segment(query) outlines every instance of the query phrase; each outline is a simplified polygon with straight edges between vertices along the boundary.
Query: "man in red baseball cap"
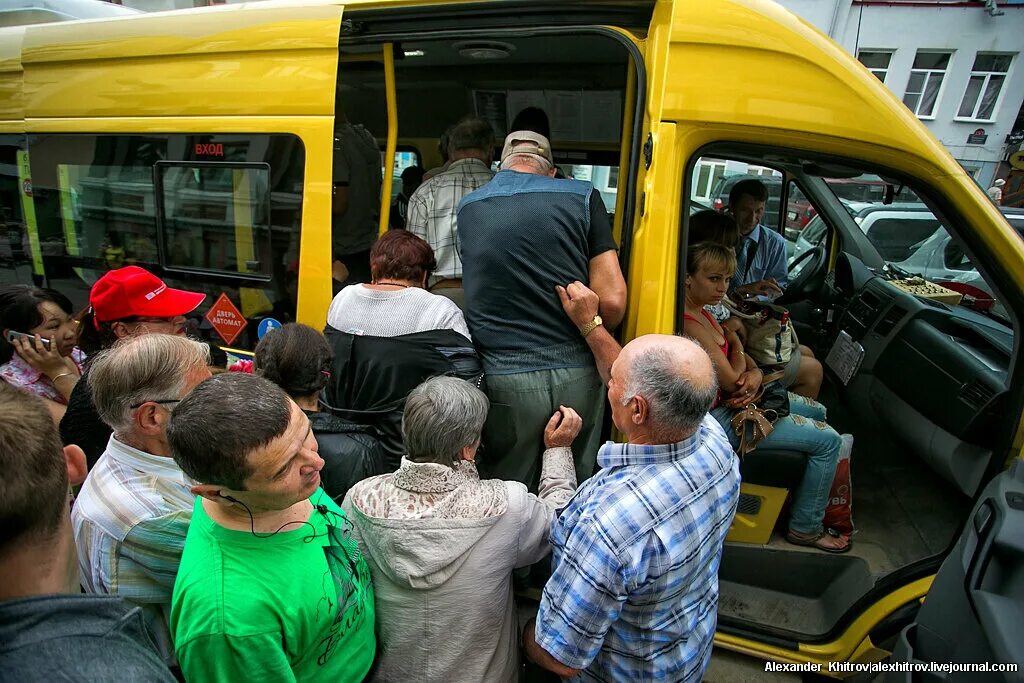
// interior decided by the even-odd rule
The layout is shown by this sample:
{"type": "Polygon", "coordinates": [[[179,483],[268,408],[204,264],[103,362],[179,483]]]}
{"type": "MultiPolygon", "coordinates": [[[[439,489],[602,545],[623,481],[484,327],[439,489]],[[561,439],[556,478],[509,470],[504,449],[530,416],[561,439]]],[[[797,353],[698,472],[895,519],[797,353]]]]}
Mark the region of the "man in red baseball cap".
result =
{"type": "MultiPolygon", "coordinates": [[[[114,344],[121,339],[154,333],[181,335],[185,333],[186,315],[196,309],[207,296],[203,293],[170,288],[157,276],[138,266],[127,266],[105,273],[92,287],[89,297],[90,305],[80,323],[78,345],[90,357],[114,344]]],[[[112,430],[99,418],[86,382],[79,382],[82,386],[70,396],[66,412],[60,423],[60,431],[63,443],[79,445],[86,454],[87,462],[90,469],[105,449],[112,430]]]]}
{"type": "MultiPolygon", "coordinates": [[[[93,285],[89,298],[94,326],[99,329],[101,323],[120,323],[126,327],[130,325],[147,325],[151,331],[180,334],[184,331],[184,316],[197,308],[205,298],[205,294],[170,288],[158,277],[138,266],[127,266],[107,273],[93,285]],[[161,329],[151,329],[156,325],[161,329]]],[[[117,338],[136,335],[133,328],[126,334],[117,334],[117,338]]]]}

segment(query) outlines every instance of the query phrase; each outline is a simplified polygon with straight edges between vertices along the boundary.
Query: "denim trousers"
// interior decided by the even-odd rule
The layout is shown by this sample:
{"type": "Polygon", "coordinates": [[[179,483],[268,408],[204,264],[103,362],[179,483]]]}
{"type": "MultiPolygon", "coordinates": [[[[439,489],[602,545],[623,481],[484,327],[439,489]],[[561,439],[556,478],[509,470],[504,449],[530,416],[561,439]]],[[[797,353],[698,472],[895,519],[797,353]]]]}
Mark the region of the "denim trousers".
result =
{"type": "MultiPolygon", "coordinates": [[[[801,452],[807,454],[807,463],[802,481],[793,495],[789,529],[802,534],[814,534],[822,532],[822,523],[842,444],[841,436],[825,422],[826,408],[814,400],[789,392],[790,415],[777,420],[770,435],[758,443],[758,448],[801,452]]],[[[730,420],[737,411],[725,405],[721,405],[712,410],[712,415],[724,427],[734,448],[739,446],[739,438],[731,428],[730,420]]],[[[756,457],[756,449],[750,456],[756,457]]]]}

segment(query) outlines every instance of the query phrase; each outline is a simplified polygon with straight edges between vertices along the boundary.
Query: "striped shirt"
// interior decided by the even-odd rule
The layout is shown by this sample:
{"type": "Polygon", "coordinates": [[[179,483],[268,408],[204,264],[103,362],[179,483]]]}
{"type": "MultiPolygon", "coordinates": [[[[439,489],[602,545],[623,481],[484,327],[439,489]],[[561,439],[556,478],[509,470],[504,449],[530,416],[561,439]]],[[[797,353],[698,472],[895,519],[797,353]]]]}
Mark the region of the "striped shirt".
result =
{"type": "Polygon", "coordinates": [[[464,197],[490,181],[495,173],[480,159],[468,158],[452,162],[447,169],[422,184],[409,200],[406,229],[428,242],[434,251],[437,267],[430,282],[431,286],[442,279],[462,278],[462,262],[456,245],[457,227],[457,208],[464,197]]]}
{"type": "Polygon", "coordinates": [[[709,662],[717,619],[718,573],[724,539],[735,513],[740,487],[738,460],[721,426],[709,415],[695,435],[679,443],[663,445],[604,444],[597,457],[602,469],[582,485],[554,523],[551,535],[554,571],[544,590],[536,622],[536,642],[565,666],[582,669],[577,681],[699,681],[709,662]]]}
{"type": "Polygon", "coordinates": [[[105,451],[89,474],[72,509],[72,521],[77,548],[82,585],[88,593],[115,594],[142,607],[161,653],[166,658],[173,655],[168,626],[171,596],[193,508],[195,497],[190,490],[191,482],[171,458],[150,454],[124,444],[112,436],[105,451]]]}

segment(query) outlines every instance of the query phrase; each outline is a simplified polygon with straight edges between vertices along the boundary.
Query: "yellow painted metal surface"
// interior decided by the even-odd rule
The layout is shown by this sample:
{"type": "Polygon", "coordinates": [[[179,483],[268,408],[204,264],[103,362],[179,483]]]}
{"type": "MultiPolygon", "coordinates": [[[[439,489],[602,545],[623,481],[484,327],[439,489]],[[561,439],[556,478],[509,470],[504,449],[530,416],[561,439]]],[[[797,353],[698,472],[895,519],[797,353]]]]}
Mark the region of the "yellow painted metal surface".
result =
{"type": "Polygon", "coordinates": [[[156,116],[173,113],[177,116],[288,116],[333,115],[334,95],[341,7],[329,5],[282,7],[252,5],[240,10],[176,12],[94,22],[73,22],[36,26],[26,31],[21,60],[24,71],[24,109],[26,118],[156,116]]]}
{"type": "Polygon", "coordinates": [[[663,122],[652,125],[651,135],[654,141],[652,168],[642,177],[637,213],[643,212],[638,221],[634,220],[633,243],[628,270],[628,310],[625,333],[626,340],[647,333],[675,333],[675,309],[678,256],[678,220],[682,205],[682,165],[678,161],[676,140],[679,132],[675,124],[663,122]]]}
{"type": "Polygon", "coordinates": [[[21,121],[24,117],[22,91],[22,76],[21,55],[24,27],[0,29],[0,132],[21,132],[21,121]]]}
{"type": "Polygon", "coordinates": [[[877,651],[871,643],[867,634],[887,616],[909,602],[920,599],[927,593],[934,577],[927,577],[905,585],[879,600],[868,608],[837,638],[829,643],[813,645],[800,645],[798,651],[794,651],[729,634],[716,633],[714,641],[717,646],[740,653],[779,662],[798,663],[814,662],[822,664],[826,668],[829,661],[876,661],[877,651]]]}
{"type": "Polygon", "coordinates": [[[389,43],[382,46],[385,83],[386,102],[388,123],[388,133],[385,147],[384,164],[380,202],[379,234],[383,235],[389,228],[389,216],[392,192],[393,178],[393,165],[397,146],[398,126],[397,98],[394,67],[394,56],[393,45],[389,43]]]}
{"type": "Polygon", "coordinates": [[[768,544],[782,508],[788,494],[787,489],[753,484],[742,482],[741,487],[741,494],[753,496],[759,499],[760,503],[758,514],[748,514],[737,511],[726,538],[726,542],[731,542],[764,545],[768,544]]]}
{"type": "Polygon", "coordinates": [[[614,211],[613,237],[617,245],[621,244],[624,217],[625,213],[624,209],[627,197],[625,181],[628,176],[627,170],[629,166],[633,143],[632,137],[635,117],[637,90],[637,65],[630,59],[627,67],[620,146],[619,167],[619,184],[614,211]]]}

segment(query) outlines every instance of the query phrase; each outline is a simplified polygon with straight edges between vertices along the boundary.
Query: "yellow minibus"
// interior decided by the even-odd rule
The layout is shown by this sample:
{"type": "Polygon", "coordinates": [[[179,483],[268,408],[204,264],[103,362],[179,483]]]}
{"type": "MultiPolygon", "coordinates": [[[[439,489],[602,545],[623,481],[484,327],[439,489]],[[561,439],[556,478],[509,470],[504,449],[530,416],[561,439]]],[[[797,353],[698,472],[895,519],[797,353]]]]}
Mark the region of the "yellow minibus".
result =
{"type": "Polygon", "coordinates": [[[501,138],[522,106],[542,106],[551,118],[554,158],[567,174],[592,180],[606,198],[630,292],[620,339],[682,330],[684,256],[690,214],[711,206],[719,179],[736,173],[771,176],[774,195],[764,224],[787,233],[790,283],[784,299],[801,338],[826,365],[822,399],[837,430],[852,434],[854,549],[842,556],[788,546],[783,539],[785,503],[804,467],[795,453],[755,451],[743,462],[743,497],[723,554],[717,646],[780,662],[874,662],[887,656],[902,629],[913,621],[937,570],[967,523],[977,492],[1021,453],[1024,382],[1018,335],[1024,315],[1024,242],[937,139],[870,72],[815,28],[769,0],[486,0],[365,0],[289,3],[270,1],[0,30],[0,282],[34,282],[57,288],[82,305],[92,282],[109,269],[138,263],[174,285],[208,293],[194,333],[227,347],[228,341],[202,316],[223,294],[247,321],[231,347],[252,349],[262,319],[296,320],[322,329],[332,296],[331,259],[332,156],[335,124],[345,120],[364,126],[378,141],[384,162],[379,222],[383,231],[404,165],[440,166],[437,141],[447,127],[468,114],[485,117],[501,138]],[[891,216],[857,220],[868,202],[888,209],[895,196],[933,218],[914,222],[891,216]],[[917,277],[909,264],[925,247],[942,276],[917,277]],[[852,179],[882,190],[866,203],[842,196],[852,179]],[[795,206],[812,219],[801,227],[795,206]]]}

